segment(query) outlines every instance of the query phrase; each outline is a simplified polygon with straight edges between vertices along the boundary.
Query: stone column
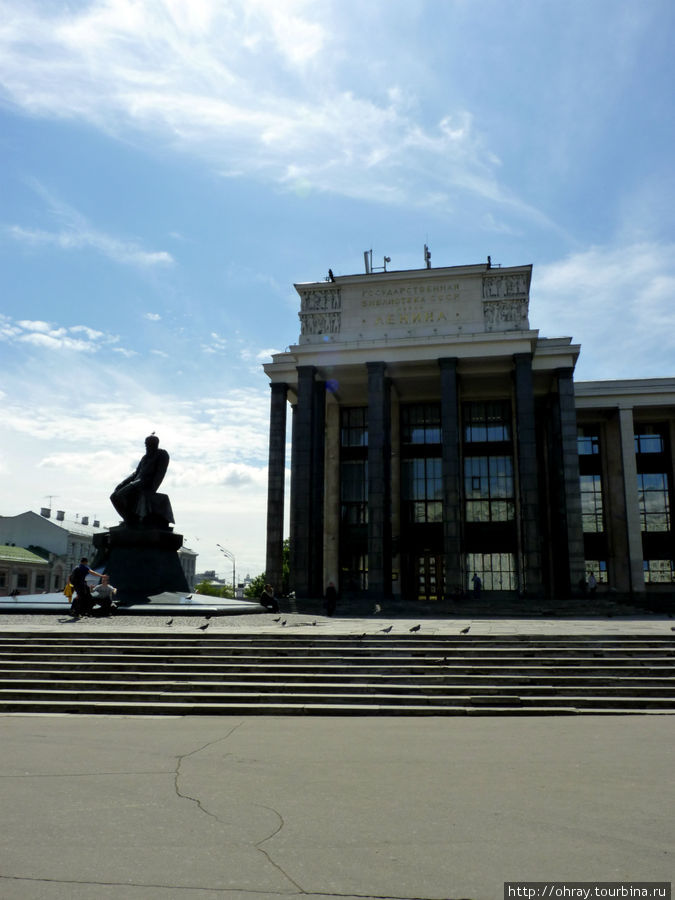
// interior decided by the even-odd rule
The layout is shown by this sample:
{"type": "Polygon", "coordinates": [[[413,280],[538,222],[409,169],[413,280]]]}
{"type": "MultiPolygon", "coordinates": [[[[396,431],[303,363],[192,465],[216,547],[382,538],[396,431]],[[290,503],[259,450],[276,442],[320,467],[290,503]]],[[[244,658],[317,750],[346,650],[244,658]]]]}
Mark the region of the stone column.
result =
{"type": "Polygon", "coordinates": [[[340,408],[338,402],[327,393],[326,414],[325,473],[323,556],[324,566],[323,578],[324,586],[331,580],[338,586],[340,573],[339,562],[340,506],[340,408]]]}
{"type": "Polygon", "coordinates": [[[311,502],[310,525],[309,596],[316,598],[322,596],[324,591],[323,578],[324,501],[325,485],[324,481],[325,463],[325,411],[326,399],[325,382],[314,379],[312,395],[311,460],[311,502]]]}
{"type": "Polygon", "coordinates": [[[585,571],[583,531],[581,511],[581,501],[576,412],[572,368],[564,368],[557,371],[558,393],[558,407],[560,438],[560,444],[562,451],[561,470],[563,497],[562,522],[568,558],[568,584],[559,584],[559,589],[571,592],[571,588],[576,588],[585,571]]]}
{"type": "Polygon", "coordinates": [[[461,587],[464,583],[461,549],[461,526],[462,520],[461,501],[460,440],[457,363],[457,358],[441,358],[439,362],[441,381],[442,468],[443,488],[443,533],[445,564],[445,573],[444,596],[448,596],[455,587],[461,587]]]}
{"type": "Polygon", "coordinates": [[[629,593],[645,593],[642,540],[638,496],[633,411],[629,408],[620,408],[618,412],[623,480],[626,530],[628,549],[629,579],[629,593]]]}
{"type": "Polygon", "coordinates": [[[541,562],[538,476],[532,359],[530,354],[516,354],[514,358],[515,368],[516,423],[520,510],[521,560],[521,587],[531,596],[539,596],[542,592],[542,567],[541,562]]]}
{"type": "Polygon", "coordinates": [[[382,362],[366,363],[368,376],[368,559],[369,594],[376,600],[389,598],[391,594],[392,551],[390,514],[391,502],[391,430],[390,385],[386,376],[386,364],[382,362]]]}
{"type": "Polygon", "coordinates": [[[290,566],[291,588],[299,599],[310,596],[311,571],[312,519],[312,443],[314,404],[314,388],[315,368],[311,366],[298,366],[297,405],[294,414],[293,426],[291,512],[290,566]]]}
{"type": "Polygon", "coordinates": [[[285,474],[287,387],[286,383],[271,383],[270,426],[269,445],[268,480],[266,564],[266,578],[279,593],[282,587],[285,474]]]}

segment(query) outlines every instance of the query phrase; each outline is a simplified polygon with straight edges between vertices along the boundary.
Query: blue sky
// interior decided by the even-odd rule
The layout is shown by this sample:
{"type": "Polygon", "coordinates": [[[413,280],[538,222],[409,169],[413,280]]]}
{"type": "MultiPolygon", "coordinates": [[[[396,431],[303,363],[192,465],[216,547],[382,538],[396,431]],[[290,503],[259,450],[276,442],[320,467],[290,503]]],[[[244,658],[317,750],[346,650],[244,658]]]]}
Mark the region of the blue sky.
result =
{"type": "Polygon", "coordinates": [[[363,250],[391,257],[391,269],[422,268],[425,241],[435,267],[493,260],[504,265],[534,264],[529,321],[544,336],[569,335],[583,346],[576,379],[675,376],[674,65],[675,7],[670,0],[335,0],[69,0],[0,0],[0,396],[4,413],[0,460],[3,493],[0,513],[10,515],[47,505],[116,523],[107,495],[141,458],[144,436],[154,430],[173,457],[165,485],[187,544],[200,553],[199,567],[232,572],[215,543],[234,552],[240,574],[263,570],[269,389],[260,364],[298,338],[298,300],[292,283],[363,271],[363,250]]]}

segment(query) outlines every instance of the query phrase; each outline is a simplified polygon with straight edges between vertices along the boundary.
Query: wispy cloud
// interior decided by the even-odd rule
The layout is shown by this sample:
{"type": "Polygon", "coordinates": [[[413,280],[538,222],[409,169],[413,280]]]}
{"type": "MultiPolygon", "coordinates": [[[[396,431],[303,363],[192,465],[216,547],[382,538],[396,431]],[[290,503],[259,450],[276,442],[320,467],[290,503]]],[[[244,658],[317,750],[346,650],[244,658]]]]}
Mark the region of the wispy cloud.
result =
{"type": "Polygon", "coordinates": [[[583,346],[576,376],[586,379],[675,376],[675,245],[639,243],[620,246],[596,246],[553,263],[535,267],[531,296],[530,322],[545,336],[571,336],[583,346]]]}
{"type": "MultiPolygon", "coordinates": [[[[345,16],[332,16],[330,4],[320,10],[308,0],[234,0],[226,4],[212,0],[184,4],[158,0],[133,5],[126,0],[99,0],[66,9],[23,0],[8,4],[5,27],[0,31],[0,78],[10,102],[32,115],[81,119],[109,132],[153,136],[205,159],[224,174],[254,176],[296,192],[330,192],[353,198],[446,209],[458,191],[547,225],[546,218],[499,183],[499,158],[487,145],[469,109],[443,109],[432,126],[423,125],[417,101],[395,83],[369,93],[355,91],[350,69],[343,67],[343,47],[334,32],[345,29],[345,16]]],[[[168,254],[147,254],[128,248],[127,256],[147,264],[167,262],[168,254]]],[[[50,236],[22,229],[14,236],[45,241],[50,236]]],[[[69,246],[73,236],[57,235],[55,239],[69,246]]]]}
{"type": "Polygon", "coordinates": [[[116,263],[144,268],[171,265],[174,261],[172,255],[165,251],[146,251],[134,241],[122,239],[103,232],[90,224],[86,217],[71,206],[56,197],[42,185],[33,179],[30,183],[33,189],[46,203],[49,216],[58,222],[57,230],[50,230],[23,226],[17,224],[5,226],[5,233],[15,241],[31,246],[50,245],[67,251],[89,249],[99,252],[116,263]]]}

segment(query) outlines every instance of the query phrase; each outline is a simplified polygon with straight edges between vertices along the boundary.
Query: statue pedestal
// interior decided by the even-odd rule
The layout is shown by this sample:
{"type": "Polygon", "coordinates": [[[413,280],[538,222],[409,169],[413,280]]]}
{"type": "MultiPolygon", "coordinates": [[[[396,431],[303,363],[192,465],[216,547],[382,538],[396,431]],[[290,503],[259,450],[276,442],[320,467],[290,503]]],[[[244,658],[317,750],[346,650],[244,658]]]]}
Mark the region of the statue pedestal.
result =
{"type": "Polygon", "coordinates": [[[94,535],[93,542],[98,551],[93,568],[104,566],[112,585],[118,590],[117,601],[122,604],[167,591],[172,592],[190,591],[177,553],[183,543],[183,536],[170,530],[150,528],[132,528],[122,525],[94,535]]]}

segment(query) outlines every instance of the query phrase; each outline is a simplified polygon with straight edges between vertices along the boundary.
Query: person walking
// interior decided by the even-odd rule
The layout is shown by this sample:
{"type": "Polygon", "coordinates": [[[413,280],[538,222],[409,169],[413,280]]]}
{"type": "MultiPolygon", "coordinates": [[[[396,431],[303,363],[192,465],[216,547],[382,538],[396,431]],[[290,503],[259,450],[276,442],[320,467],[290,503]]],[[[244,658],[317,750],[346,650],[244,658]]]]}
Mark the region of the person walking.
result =
{"type": "Polygon", "coordinates": [[[90,615],[93,608],[93,601],[89,586],[86,581],[87,575],[94,575],[101,578],[103,574],[90,569],[87,558],[82,558],[79,565],[72,570],[69,580],[73,587],[75,593],[72,603],[72,613],[74,617],[79,618],[85,615],[90,615]]]}

